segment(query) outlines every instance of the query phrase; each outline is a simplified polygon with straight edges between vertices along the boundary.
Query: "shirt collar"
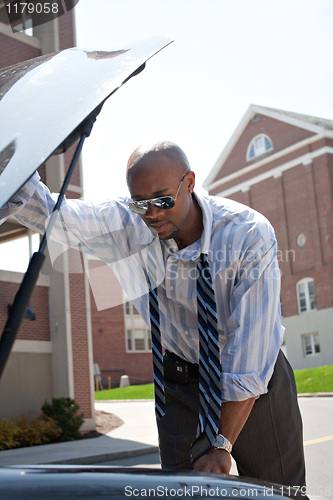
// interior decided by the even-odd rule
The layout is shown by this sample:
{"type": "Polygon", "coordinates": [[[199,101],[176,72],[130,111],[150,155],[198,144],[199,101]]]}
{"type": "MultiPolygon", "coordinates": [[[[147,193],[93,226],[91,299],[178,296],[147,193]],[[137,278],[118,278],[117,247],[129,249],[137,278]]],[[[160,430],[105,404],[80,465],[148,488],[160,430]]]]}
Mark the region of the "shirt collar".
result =
{"type": "Polygon", "coordinates": [[[200,241],[201,241],[200,248],[200,253],[206,254],[209,261],[210,249],[210,245],[212,233],[213,216],[210,204],[207,197],[202,197],[195,193],[193,193],[202,211],[203,217],[203,230],[200,241]]]}

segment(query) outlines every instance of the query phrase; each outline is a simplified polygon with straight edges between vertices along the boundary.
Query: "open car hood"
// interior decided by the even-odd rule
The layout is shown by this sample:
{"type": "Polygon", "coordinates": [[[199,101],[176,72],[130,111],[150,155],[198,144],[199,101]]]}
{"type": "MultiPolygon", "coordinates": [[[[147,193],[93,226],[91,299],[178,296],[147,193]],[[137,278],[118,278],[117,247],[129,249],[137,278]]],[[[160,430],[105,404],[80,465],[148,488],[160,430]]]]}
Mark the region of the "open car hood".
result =
{"type": "Polygon", "coordinates": [[[90,51],[74,48],[28,60],[10,67],[0,70],[0,208],[11,198],[41,164],[45,162],[52,154],[64,152],[79,136],[77,128],[89,116],[95,117],[106,99],[129,79],[143,69],[147,60],[172,41],[163,37],[154,37],[133,44],[129,47],[112,52],[100,51],[90,51]]]}

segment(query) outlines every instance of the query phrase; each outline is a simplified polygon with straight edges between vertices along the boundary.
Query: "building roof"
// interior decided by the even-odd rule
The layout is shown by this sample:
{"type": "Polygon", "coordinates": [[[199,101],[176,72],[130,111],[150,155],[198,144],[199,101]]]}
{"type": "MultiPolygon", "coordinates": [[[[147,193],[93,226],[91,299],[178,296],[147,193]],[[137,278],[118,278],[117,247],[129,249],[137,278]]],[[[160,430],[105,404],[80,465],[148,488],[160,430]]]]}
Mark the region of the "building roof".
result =
{"type": "MultiPolygon", "coordinates": [[[[251,105],[250,108],[256,109],[257,113],[264,114],[268,116],[272,116],[272,114],[279,115],[281,120],[291,123],[288,119],[292,120],[296,120],[303,123],[303,128],[307,128],[306,123],[310,125],[314,125],[318,127],[333,130],[333,120],[330,120],[312,116],[294,112],[282,110],[274,108],[263,107],[255,105],[251,105]]],[[[298,126],[302,125],[298,122],[298,126]]]]}
{"type": "Polygon", "coordinates": [[[286,123],[296,127],[310,131],[315,134],[324,134],[328,131],[333,131],[333,120],[325,119],[293,112],[251,104],[253,105],[250,105],[228,143],[219,156],[209,174],[202,185],[207,189],[212,184],[220,171],[223,165],[250,121],[256,115],[263,115],[286,123]]]}

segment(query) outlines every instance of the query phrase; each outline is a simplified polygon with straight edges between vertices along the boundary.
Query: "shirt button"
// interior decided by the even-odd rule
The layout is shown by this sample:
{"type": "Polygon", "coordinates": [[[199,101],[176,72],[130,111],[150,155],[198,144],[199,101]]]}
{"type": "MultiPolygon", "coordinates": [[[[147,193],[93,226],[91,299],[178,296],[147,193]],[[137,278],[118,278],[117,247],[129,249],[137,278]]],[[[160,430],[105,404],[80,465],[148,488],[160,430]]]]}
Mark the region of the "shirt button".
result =
{"type": "Polygon", "coordinates": [[[172,291],[174,290],[174,286],[171,285],[170,288],[171,292],[172,291]]]}
{"type": "Polygon", "coordinates": [[[187,330],[185,330],[184,333],[186,336],[189,335],[189,331],[187,330]]]}

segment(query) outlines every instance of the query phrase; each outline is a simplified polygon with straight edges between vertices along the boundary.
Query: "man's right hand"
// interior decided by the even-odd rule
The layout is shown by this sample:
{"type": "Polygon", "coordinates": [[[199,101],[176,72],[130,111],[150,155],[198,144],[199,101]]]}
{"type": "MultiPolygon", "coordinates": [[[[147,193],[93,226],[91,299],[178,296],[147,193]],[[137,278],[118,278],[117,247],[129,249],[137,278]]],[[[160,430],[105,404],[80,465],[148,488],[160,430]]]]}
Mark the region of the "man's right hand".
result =
{"type": "Polygon", "coordinates": [[[195,471],[206,472],[210,472],[220,474],[224,474],[229,475],[232,463],[230,454],[225,450],[219,450],[211,448],[207,453],[194,462],[193,468],[195,471]]]}

